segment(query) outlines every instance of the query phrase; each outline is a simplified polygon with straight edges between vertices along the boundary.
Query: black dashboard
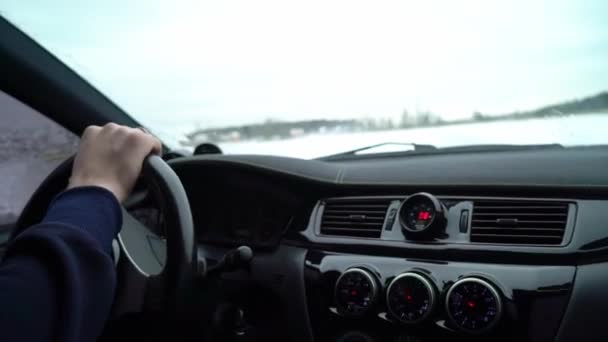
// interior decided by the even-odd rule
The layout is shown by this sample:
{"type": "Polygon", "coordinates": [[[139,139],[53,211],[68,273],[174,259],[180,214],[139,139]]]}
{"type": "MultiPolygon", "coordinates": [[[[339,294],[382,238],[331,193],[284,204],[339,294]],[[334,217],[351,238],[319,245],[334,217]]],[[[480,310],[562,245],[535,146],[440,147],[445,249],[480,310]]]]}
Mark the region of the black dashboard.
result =
{"type": "Polygon", "coordinates": [[[589,147],[558,150],[523,150],[495,153],[460,153],[328,162],[265,156],[204,156],[181,158],[169,161],[188,192],[201,251],[212,265],[229,249],[242,244],[253,247],[255,256],[249,268],[224,275],[221,297],[243,306],[259,336],[308,341],[421,341],[434,340],[567,341],[577,338],[602,341],[608,339],[604,309],[608,302],[608,209],[608,147],[589,147]]]}

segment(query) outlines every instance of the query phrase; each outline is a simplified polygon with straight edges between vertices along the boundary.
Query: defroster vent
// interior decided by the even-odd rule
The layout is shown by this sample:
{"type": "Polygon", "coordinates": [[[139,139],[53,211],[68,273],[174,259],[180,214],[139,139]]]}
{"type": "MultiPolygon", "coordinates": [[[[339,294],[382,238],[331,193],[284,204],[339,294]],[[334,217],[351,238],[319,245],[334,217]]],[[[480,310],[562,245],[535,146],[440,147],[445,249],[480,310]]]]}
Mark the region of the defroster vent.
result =
{"type": "Polygon", "coordinates": [[[320,230],[321,234],[330,235],[355,237],[378,238],[381,236],[382,229],[387,212],[390,203],[389,199],[361,198],[363,199],[330,199],[325,201],[324,204],[320,230]]]}
{"type": "Polygon", "coordinates": [[[521,200],[475,200],[472,217],[471,234],[471,242],[529,245],[560,245],[563,241],[567,223],[569,210],[569,204],[564,202],[521,200]]]}

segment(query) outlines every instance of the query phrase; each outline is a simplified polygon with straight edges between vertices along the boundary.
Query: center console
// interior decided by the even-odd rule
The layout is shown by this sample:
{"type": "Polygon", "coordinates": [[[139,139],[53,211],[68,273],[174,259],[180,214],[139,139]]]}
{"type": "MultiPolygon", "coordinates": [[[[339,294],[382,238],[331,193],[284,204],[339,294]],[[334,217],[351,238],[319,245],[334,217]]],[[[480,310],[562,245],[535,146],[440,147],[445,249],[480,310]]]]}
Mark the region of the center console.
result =
{"type": "Polygon", "coordinates": [[[305,280],[308,309],[316,340],[342,342],[463,340],[522,341],[551,341],[555,338],[568,303],[576,272],[576,266],[528,260],[522,257],[527,251],[559,251],[571,240],[577,204],[567,200],[524,200],[520,199],[436,197],[427,193],[419,193],[404,197],[332,198],[319,202],[308,230],[310,240],[331,242],[325,250],[322,244],[308,250],[305,266],[305,280]],[[347,248],[339,249],[329,247],[338,243],[347,248]],[[347,249],[349,240],[356,247],[347,249]],[[503,258],[497,260],[498,250],[503,258]],[[384,253],[390,247],[392,253],[384,253]]]}
{"type": "Polygon", "coordinates": [[[551,341],[554,337],[567,304],[575,273],[575,267],[551,266],[489,265],[479,263],[429,261],[401,258],[326,253],[321,251],[310,251],[306,257],[305,279],[309,310],[317,341],[432,341],[442,339],[471,341],[477,339],[497,341],[529,340],[534,341],[551,341]]]}

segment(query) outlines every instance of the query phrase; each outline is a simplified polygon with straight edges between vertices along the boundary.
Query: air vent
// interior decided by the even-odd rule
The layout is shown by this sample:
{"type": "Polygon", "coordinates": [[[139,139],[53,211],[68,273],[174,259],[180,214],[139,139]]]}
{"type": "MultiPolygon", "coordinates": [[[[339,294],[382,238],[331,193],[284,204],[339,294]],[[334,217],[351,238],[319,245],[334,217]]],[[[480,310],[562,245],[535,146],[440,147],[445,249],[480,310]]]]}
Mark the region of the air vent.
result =
{"type": "Polygon", "coordinates": [[[562,243],[567,222],[569,205],[563,202],[503,200],[475,200],[474,204],[471,229],[471,241],[476,242],[529,245],[558,245],[562,243]]]}
{"type": "Polygon", "coordinates": [[[390,203],[390,199],[383,199],[365,198],[363,199],[334,199],[325,201],[321,225],[321,233],[327,235],[374,238],[379,238],[381,234],[384,221],[390,203]]]}

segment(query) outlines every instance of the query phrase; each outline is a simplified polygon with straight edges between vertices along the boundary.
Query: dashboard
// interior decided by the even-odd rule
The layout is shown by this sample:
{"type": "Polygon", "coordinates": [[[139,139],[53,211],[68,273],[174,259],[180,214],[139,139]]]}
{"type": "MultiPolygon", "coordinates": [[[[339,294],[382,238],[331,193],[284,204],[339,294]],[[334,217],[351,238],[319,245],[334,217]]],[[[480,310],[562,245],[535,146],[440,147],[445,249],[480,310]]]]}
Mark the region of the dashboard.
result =
{"type": "Polygon", "coordinates": [[[257,329],[257,336],[306,341],[430,341],[434,340],[563,341],[583,338],[600,341],[608,338],[604,317],[608,298],[608,230],[608,172],[608,147],[557,150],[443,154],[330,162],[263,156],[200,156],[174,159],[170,162],[188,192],[201,253],[213,264],[227,251],[242,244],[252,247],[255,255],[248,269],[227,274],[222,278],[226,283],[219,297],[241,306],[257,329]]]}

